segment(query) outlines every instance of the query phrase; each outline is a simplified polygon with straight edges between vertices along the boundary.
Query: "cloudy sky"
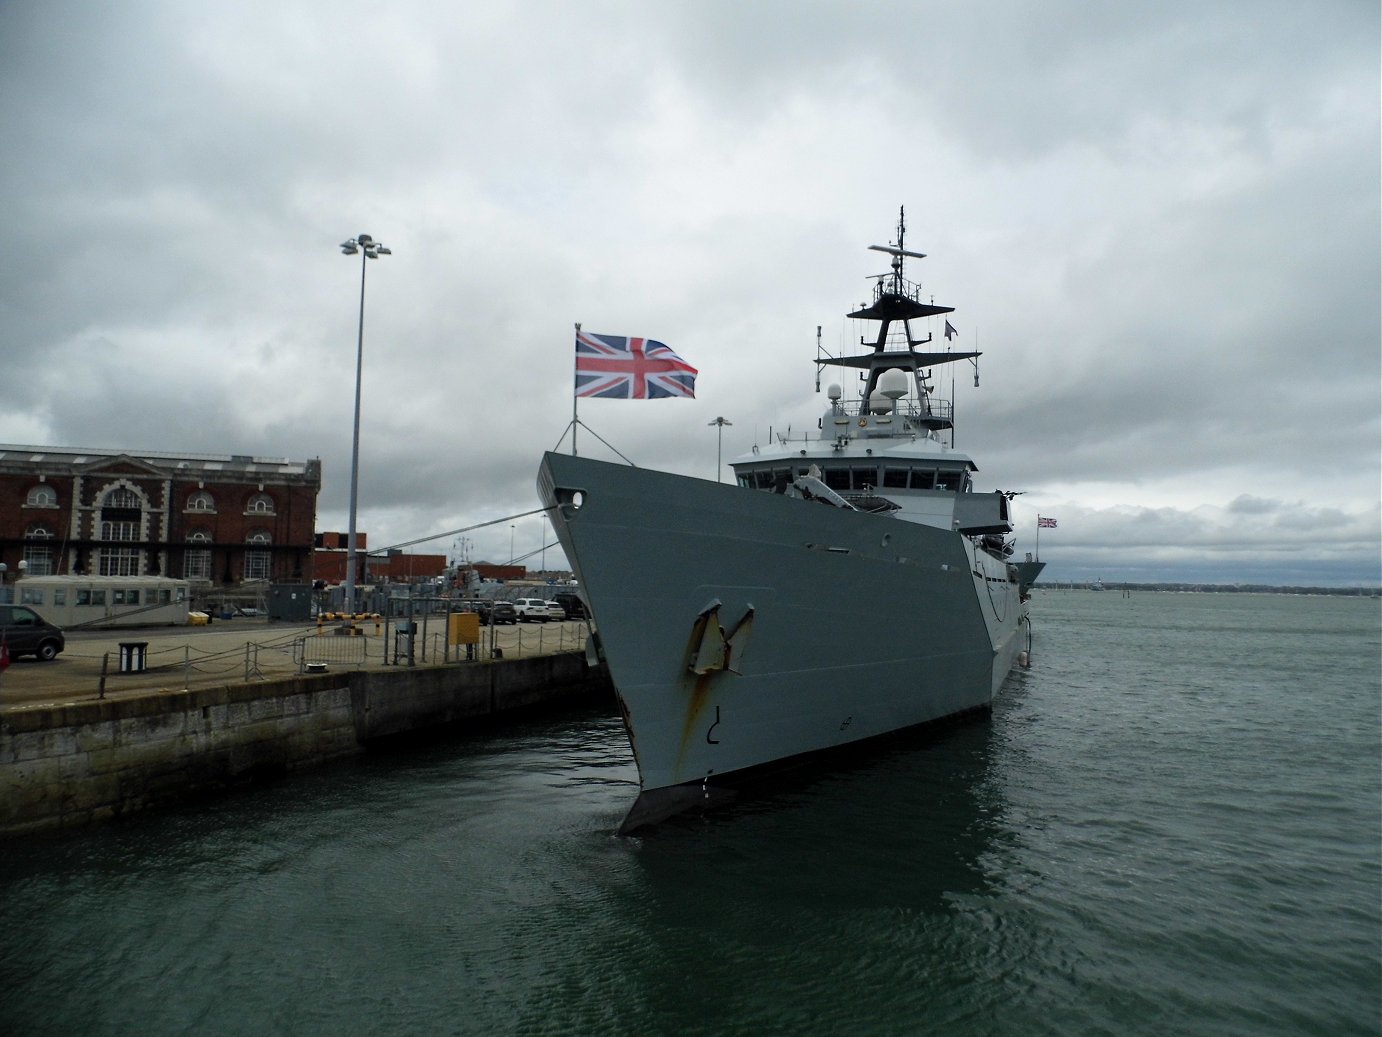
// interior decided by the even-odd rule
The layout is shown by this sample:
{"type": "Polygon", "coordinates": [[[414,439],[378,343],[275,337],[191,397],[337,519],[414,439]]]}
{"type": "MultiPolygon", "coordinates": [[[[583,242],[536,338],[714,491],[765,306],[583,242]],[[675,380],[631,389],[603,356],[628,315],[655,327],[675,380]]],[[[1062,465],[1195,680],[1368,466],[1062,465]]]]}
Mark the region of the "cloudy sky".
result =
{"type": "MultiPolygon", "coordinates": [[[[486,4],[8,0],[0,4],[0,189],[5,217],[0,260],[0,443],[321,457],[320,529],[346,529],[360,265],[336,244],[365,231],[395,250],[367,270],[359,525],[378,547],[529,511],[540,453],[561,441],[571,416],[572,328],[660,338],[701,370],[695,401],[581,401],[580,419],[638,464],[715,478],[718,415],[727,459],[785,426],[812,427],[826,400],[813,392],[816,327],[834,352],[856,331],[843,318],[886,265],[864,247],[891,240],[899,205],[908,210],[908,245],[931,256],[908,271],[954,313],[963,345],[984,350],[979,389],[958,370],[958,444],[978,460],[980,488],[1023,489],[1019,550],[1031,550],[1037,513],[1058,518],[1039,545],[1050,577],[1327,584],[1378,583],[1382,468],[1379,223],[1379,9],[1373,0],[1094,4],[1064,0],[957,4],[839,0],[487,0],[486,4]]],[[[533,516],[467,533],[472,557],[501,562],[542,544],[543,521],[533,516]]],[[[453,535],[416,549],[456,554],[453,535]]],[[[613,457],[582,431],[581,454],[613,457]]]]}

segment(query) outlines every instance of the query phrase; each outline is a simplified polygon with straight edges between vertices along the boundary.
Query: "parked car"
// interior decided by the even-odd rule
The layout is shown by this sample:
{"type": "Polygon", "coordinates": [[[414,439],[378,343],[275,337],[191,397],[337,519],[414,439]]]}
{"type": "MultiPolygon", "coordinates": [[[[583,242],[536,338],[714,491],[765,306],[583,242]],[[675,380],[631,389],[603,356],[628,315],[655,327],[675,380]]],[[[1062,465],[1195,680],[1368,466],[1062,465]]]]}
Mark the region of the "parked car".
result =
{"type": "Polygon", "coordinates": [[[518,615],[511,603],[504,601],[495,601],[475,599],[457,602],[460,611],[473,612],[479,615],[481,623],[485,625],[496,624],[516,624],[518,620],[518,615]]]}
{"type": "Polygon", "coordinates": [[[0,605],[0,637],[4,642],[11,658],[30,654],[40,660],[50,661],[65,649],[65,637],[62,630],[45,620],[28,605],[0,605]]]}
{"type": "MultiPolygon", "coordinates": [[[[531,622],[544,622],[554,618],[564,618],[564,612],[557,616],[547,600],[539,598],[516,598],[513,603],[520,621],[531,622]]],[[[557,612],[561,608],[557,606],[557,612]]]]}
{"type": "Polygon", "coordinates": [[[519,620],[518,613],[511,602],[500,600],[495,600],[487,603],[491,606],[492,621],[497,624],[516,625],[519,620]]]}
{"type": "Polygon", "coordinates": [[[584,619],[589,614],[584,602],[576,592],[568,591],[554,593],[553,600],[563,608],[567,619],[584,619]]]}
{"type": "Polygon", "coordinates": [[[564,621],[567,617],[565,609],[561,604],[554,600],[547,600],[545,603],[547,607],[548,619],[560,622],[564,621]]]}

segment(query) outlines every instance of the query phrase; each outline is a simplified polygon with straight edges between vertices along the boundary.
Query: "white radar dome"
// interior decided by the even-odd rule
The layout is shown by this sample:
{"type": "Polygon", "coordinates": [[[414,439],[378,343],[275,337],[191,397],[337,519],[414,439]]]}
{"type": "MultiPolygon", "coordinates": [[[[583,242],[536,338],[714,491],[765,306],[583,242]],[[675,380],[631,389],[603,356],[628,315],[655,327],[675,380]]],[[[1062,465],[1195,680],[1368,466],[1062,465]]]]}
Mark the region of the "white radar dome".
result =
{"type": "Polygon", "coordinates": [[[882,373],[879,379],[878,388],[880,393],[894,401],[906,395],[908,391],[908,379],[905,372],[897,368],[893,368],[882,373]]]}
{"type": "Polygon", "coordinates": [[[877,395],[873,395],[870,399],[869,408],[872,413],[878,415],[885,415],[892,411],[894,404],[893,400],[885,396],[877,395]]]}
{"type": "Polygon", "coordinates": [[[827,396],[832,401],[837,401],[841,398],[842,392],[840,385],[832,383],[827,387],[827,396]]]}

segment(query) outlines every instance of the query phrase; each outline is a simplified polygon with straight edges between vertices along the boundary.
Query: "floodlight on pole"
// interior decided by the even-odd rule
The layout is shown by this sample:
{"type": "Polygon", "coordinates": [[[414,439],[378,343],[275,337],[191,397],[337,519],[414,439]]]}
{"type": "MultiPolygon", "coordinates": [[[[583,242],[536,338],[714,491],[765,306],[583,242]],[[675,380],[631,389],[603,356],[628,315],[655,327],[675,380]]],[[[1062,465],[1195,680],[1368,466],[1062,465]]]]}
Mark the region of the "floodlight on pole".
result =
{"type": "Polygon", "coordinates": [[[717,483],[722,481],[721,474],[722,470],[721,455],[723,428],[727,426],[732,426],[733,423],[721,416],[708,423],[708,426],[717,426],[717,483]]]}
{"type": "Polygon", "coordinates": [[[348,536],[345,587],[345,613],[351,623],[356,612],[357,514],[360,424],[365,290],[367,261],[391,254],[391,250],[367,234],[362,233],[342,243],[340,247],[344,255],[353,256],[360,253],[362,262],[358,329],[350,487],[348,536]]]}

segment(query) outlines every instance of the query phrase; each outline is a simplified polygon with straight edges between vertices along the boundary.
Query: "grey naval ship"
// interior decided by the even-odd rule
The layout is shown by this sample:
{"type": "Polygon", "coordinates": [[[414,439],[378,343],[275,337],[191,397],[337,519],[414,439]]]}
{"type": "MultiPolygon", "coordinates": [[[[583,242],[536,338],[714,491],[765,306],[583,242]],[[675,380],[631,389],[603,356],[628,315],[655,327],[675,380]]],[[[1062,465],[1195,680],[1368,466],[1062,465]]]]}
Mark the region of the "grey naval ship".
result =
{"type": "Polygon", "coordinates": [[[954,308],[932,304],[904,274],[905,260],[925,258],[905,248],[905,220],[899,219],[896,244],[869,247],[891,255],[891,272],[877,276],[870,302],[848,315],[878,330],[861,355],[832,357],[817,347],[817,390],[824,368],[855,370],[860,397],[848,401],[838,385],[828,386],[829,405],[810,434],[786,433],[732,461],[735,485],[551,452],[542,458],[537,488],[593,615],[600,650],[608,664],[640,775],[641,791],[619,830],[623,835],[690,808],[712,804],[752,770],[957,715],[985,710],[1014,666],[1027,664],[1031,645],[1027,592],[1043,563],[1013,560],[1011,493],[974,489],[975,461],[953,446],[953,399],[943,399],[933,383],[933,368],[967,360],[977,369],[978,352],[925,350],[935,332],[916,338],[912,323],[945,318],[954,308]]]}

